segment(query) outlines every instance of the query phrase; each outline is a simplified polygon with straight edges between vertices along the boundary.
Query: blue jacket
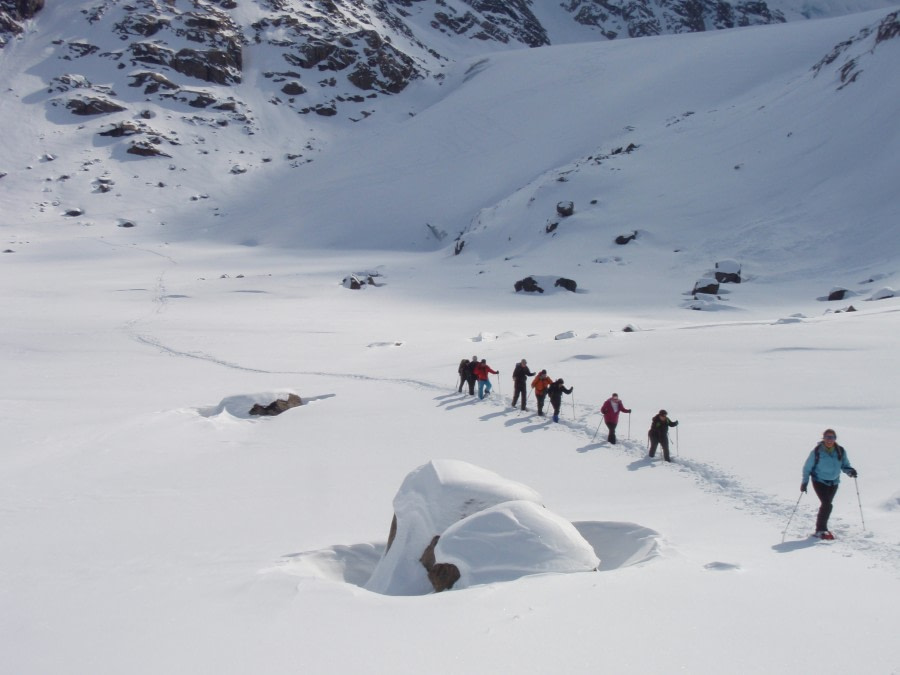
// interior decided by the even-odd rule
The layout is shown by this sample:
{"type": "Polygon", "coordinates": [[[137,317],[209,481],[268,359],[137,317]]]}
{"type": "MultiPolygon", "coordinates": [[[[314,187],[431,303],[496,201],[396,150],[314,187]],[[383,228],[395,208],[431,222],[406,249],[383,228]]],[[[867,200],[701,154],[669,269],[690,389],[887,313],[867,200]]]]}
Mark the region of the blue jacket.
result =
{"type": "Polygon", "coordinates": [[[840,481],[840,475],[842,471],[848,474],[852,468],[845,449],[836,443],[830,452],[821,441],[810,454],[803,467],[803,485],[807,484],[811,475],[814,481],[828,485],[838,485],[840,481]],[[815,459],[818,451],[818,463],[815,459]]]}

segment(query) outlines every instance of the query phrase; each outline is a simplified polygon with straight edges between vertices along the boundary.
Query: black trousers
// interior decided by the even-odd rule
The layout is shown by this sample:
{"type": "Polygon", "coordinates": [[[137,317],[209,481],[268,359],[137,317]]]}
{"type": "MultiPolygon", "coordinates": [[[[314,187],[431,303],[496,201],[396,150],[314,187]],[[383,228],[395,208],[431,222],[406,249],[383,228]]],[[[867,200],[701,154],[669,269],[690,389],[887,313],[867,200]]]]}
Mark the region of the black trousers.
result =
{"type": "Polygon", "coordinates": [[[546,397],[546,393],[540,394],[536,393],[537,409],[539,415],[543,415],[543,410],[544,404],[546,397]]]}
{"type": "Polygon", "coordinates": [[[514,396],[512,402],[512,407],[515,407],[521,394],[521,409],[526,410],[526,382],[522,382],[514,381],[514,396]]]}
{"type": "Polygon", "coordinates": [[[833,509],[833,500],[839,485],[829,485],[812,480],[814,490],[821,503],[818,511],[816,523],[816,531],[827,531],[829,518],[833,509]]]}
{"type": "Polygon", "coordinates": [[[650,434],[650,441],[651,444],[649,452],[649,457],[654,457],[658,446],[662,446],[664,460],[668,462],[672,460],[670,458],[668,436],[666,435],[661,436],[650,434]]]}
{"type": "Polygon", "coordinates": [[[615,433],[617,425],[617,422],[605,422],[606,425],[609,431],[608,438],[608,442],[614,444],[616,443],[616,435],[615,433]]]}
{"type": "Polygon", "coordinates": [[[469,395],[474,395],[475,391],[475,384],[477,379],[473,374],[467,378],[468,390],[469,395]]]}

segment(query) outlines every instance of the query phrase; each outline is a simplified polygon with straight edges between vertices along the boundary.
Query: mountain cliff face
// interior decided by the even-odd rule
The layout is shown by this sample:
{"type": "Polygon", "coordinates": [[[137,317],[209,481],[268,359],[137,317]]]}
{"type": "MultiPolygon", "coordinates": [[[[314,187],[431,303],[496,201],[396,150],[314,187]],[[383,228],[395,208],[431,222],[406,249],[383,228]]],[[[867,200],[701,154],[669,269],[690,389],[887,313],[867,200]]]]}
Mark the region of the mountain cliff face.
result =
{"type": "MultiPolygon", "coordinates": [[[[281,160],[294,169],[320,158],[329,141],[375,115],[407,118],[425,107],[418,104],[446,83],[455,64],[471,58],[465,78],[475,77],[492,53],[572,42],[700,31],[785,21],[785,13],[763,2],[727,2],[719,0],[563,0],[561,4],[514,0],[69,0],[0,0],[0,81],[5,102],[3,125],[32,140],[9,146],[0,158],[0,178],[11,199],[23,202],[20,212],[82,216],[84,195],[107,194],[127,202],[130,193],[151,187],[185,191],[181,198],[216,209],[206,187],[211,175],[232,174],[271,175],[281,160]]],[[[848,83],[860,69],[862,56],[845,67],[848,83]]],[[[894,37],[897,18],[879,32],[894,37]]],[[[160,202],[173,204],[170,194],[160,202]]]]}

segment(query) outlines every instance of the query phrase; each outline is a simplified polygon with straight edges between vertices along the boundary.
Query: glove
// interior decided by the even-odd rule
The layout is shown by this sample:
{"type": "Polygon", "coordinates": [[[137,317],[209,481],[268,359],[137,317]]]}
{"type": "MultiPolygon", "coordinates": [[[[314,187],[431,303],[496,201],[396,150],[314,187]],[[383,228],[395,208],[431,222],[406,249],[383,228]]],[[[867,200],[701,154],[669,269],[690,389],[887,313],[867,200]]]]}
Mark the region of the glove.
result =
{"type": "Polygon", "coordinates": [[[857,478],[858,474],[857,470],[853,468],[849,468],[846,472],[848,476],[849,476],[853,478],[857,478]]]}
{"type": "Polygon", "coordinates": [[[677,427],[679,423],[678,421],[674,421],[672,425],[673,427],[677,427]]]}
{"type": "Polygon", "coordinates": [[[805,481],[803,484],[802,482],[800,489],[803,493],[807,492],[807,484],[805,481]]]}

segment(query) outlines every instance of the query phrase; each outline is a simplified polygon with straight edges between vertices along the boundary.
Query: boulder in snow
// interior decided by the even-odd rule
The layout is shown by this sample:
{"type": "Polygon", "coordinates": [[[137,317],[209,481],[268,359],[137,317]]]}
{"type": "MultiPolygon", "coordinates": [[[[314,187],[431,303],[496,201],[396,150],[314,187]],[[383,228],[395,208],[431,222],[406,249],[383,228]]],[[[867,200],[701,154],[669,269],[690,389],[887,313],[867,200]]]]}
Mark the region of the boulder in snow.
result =
{"type": "Polygon", "coordinates": [[[561,287],[571,292],[576,292],[577,288],[577,284],[574,280],[566,278],[560,278],[556,280],[554,287],[561,287]]]}
{"type": "Polygon", "coordinates": [[[289,409],[302,405],[302,399],[297,395],[291,392],[286,399],[278,399],[266,405],[254,404],[249,411],[249,415],[264,416],[276,416],[289,409]]]}
{"type": "Polygon", "coordinates": [[[693,295],[700,294],[716,295],[719,291],[719,283],[714,278],[704,277],[695,282],[692,292],[693,295]]]}
{"type": "Polygon", "coordinates": [[[741,283],[741,264],[734,260],[728,259],[715,263],[715,269],[714,276],[717,282],[722,283],[741,283]]]}
{"type": "Polygon", "coordinates": [[[890,298],[895,297],[897,294],[893,288],[889,287],[885,287],[872,294],[869,300],[878,300],[890,298]]]}
{"type": "Polygon", "coordinates": [[[562,201],[556,204],[556,209],[557,213],[562,217],[567,217],[573,215],[574,211],[574,203],[571,201],[562,201]]]}
{"type": "Polygon", "coordinates": [[[457,460],[434,460],[410,473],[403,482],[393,501],[395,514],[388,547],[365,586],[368,590],[389,595],[420,595],[442,590],[512,579],[534,573],[596,570],[599,562],[590,545],[571,524],[546,510],[541,504],[541,497],[532,489],[482,468],[457,460]]]}
{"type": "Polygon", "coordinates": [[[542,293],[545,291],[541,288],[533,277],[529,276],[519,281],[515,282],[514,287],[516,292],[524,291],[530,293],[537,292],[542,293]]]}

